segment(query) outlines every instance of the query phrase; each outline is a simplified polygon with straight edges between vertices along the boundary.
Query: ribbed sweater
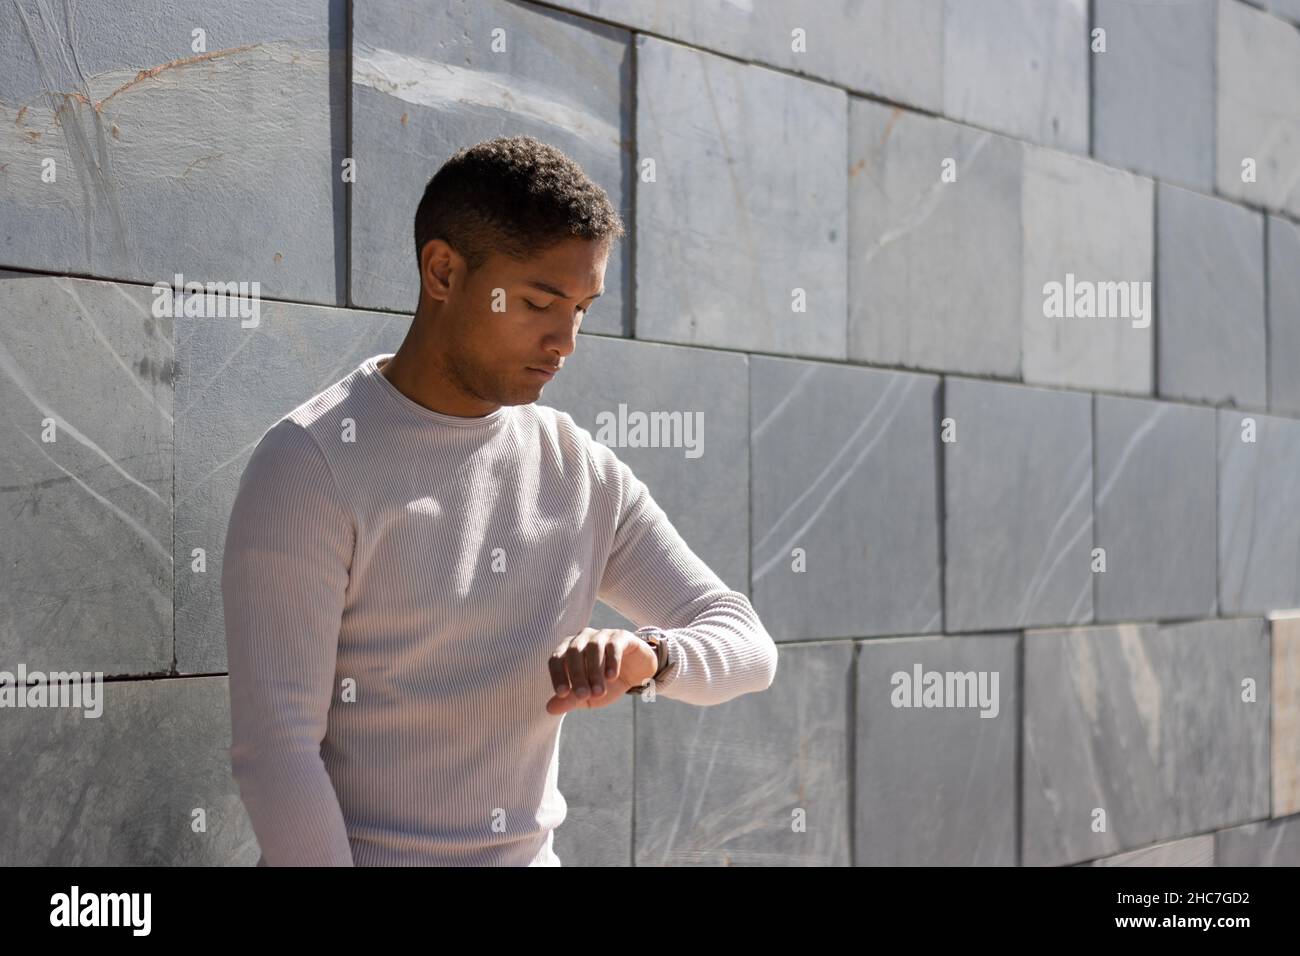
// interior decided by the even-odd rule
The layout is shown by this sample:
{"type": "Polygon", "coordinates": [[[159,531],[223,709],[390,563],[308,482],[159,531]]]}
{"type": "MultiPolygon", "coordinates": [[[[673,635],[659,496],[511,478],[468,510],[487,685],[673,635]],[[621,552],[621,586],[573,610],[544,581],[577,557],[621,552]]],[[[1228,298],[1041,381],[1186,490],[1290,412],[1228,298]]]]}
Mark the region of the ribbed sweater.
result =
{"type": "MultiPolygon", "coordinates": [[[[229,665],[232,771],[263,854],[258,865],[559,865],[552,836],[568,806],[557,785],[560,730],[565,719],[588,719],[583,708],[555,717],[544,708],[555,692],[546,661],[563,639],[585,628],[598,598],[639,626],[663,629],[673,664],[656,683],[656,696],[707,707],[771,686],[778,652],[745,594],[728,588],[692,550],[628,466],[563,411],[536,404],[505,406],[478,418],[436,413],[405,396],[378,371],[387,354],[376,355],[266,429],[245,466],[228,523],[221,576],[229,665]]],[[[634,706],[634,694],[609,706],[634,706]]]]}

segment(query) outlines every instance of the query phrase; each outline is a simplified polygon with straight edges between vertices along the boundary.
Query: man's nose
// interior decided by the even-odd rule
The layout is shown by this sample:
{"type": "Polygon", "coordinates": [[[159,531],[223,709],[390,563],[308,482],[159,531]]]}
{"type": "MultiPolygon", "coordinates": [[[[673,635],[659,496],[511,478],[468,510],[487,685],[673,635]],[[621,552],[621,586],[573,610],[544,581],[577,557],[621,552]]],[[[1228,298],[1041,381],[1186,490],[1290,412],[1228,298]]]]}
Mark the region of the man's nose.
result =
{"type": "Polygon", "coordinates": [[[562,357],[566,358],[575,351],[580,322],[577,317],[562,330],[557,332],[549,341],[548,347],[562,357]]]}

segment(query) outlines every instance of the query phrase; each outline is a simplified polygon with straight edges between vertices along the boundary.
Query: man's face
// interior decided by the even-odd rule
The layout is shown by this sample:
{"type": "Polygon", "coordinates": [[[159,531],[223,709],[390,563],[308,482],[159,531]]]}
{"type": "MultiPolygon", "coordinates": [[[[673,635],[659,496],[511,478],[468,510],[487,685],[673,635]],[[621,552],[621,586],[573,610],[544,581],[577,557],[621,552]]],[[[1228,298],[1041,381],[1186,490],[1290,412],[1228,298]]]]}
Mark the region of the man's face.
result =
{"type": "Polygon", "coordinates": [[[447,374],[462,390],[484,401],[504,406],[536,402],[550,376],[531,369],[556,369],[575,350],[577,333],[586,311],[602,292],[609,245],[596,241],[569,239],[523,263],[495,253],[473,274],[459,273],[460,283],[452,282],[437,325],[447,374]]]}

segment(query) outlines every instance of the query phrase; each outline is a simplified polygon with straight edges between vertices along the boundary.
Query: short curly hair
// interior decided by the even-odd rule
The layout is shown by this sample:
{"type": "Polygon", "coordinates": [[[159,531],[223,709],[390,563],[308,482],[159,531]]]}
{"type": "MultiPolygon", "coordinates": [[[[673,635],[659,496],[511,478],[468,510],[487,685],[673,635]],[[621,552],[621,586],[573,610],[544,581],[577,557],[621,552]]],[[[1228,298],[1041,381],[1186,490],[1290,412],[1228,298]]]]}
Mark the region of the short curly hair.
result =
{"type": "Polygon", "coordinates": [[[458,150],[428,182],[415,214],[414,231],[417,264],[424,245],[432,239],[443,239],[465,259],[470,271],[479,268],[493,252],[523,261],[570,237],[611,242],[626,234],[623,222],[604,189],[589,179],[580,166],[559,150],[528,135],[501,137],[458,150]]]}

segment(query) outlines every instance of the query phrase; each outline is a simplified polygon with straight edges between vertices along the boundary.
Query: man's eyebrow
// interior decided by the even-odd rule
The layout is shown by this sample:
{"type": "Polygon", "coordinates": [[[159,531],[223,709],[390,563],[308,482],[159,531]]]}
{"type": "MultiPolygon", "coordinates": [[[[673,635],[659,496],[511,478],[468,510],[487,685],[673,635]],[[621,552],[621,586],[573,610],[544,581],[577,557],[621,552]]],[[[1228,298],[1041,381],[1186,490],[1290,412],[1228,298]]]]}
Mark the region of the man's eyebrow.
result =
{"type": "MultiPolygon", "coordinates": [[[[563,298],[570,298],[565,292],[540,280],[530,280],[529,285],[547,293],[563,298]]],[[[592,298],[597,298],[605,293],[603,288],[598,292],[592,298]]]]}

